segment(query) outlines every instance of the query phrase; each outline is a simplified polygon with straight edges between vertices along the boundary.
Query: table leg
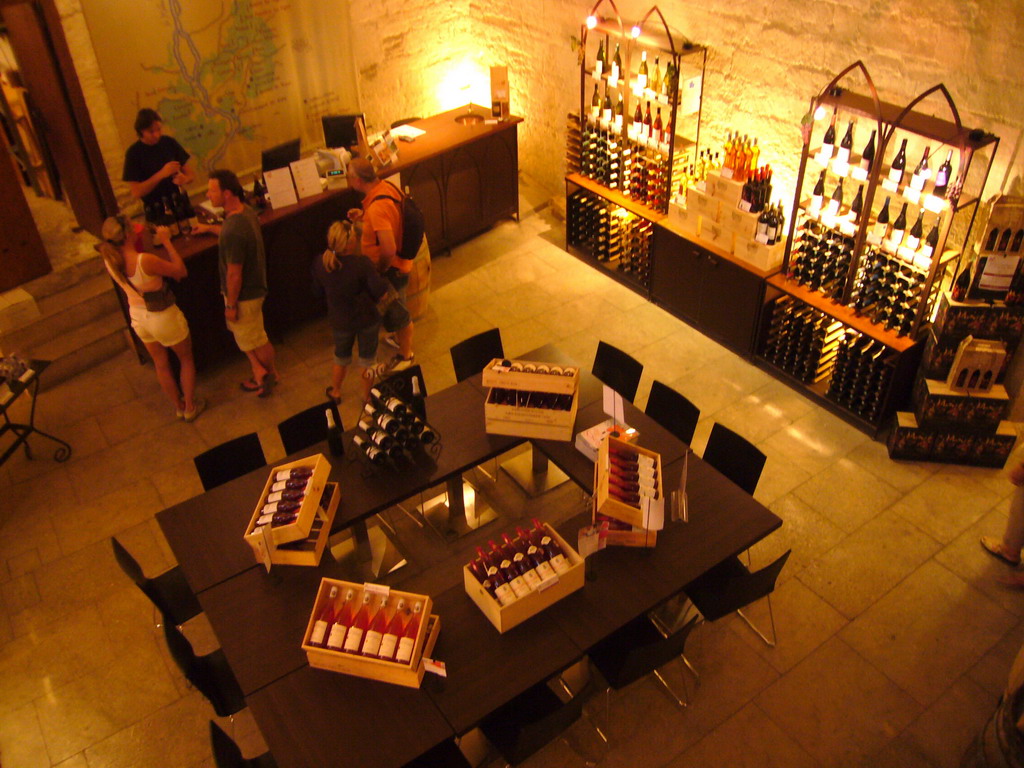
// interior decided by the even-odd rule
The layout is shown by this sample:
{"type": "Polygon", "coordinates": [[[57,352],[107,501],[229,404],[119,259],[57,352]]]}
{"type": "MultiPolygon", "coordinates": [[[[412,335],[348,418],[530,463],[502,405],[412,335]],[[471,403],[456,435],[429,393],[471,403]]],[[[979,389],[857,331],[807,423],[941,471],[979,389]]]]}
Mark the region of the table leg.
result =
{"type": "Polygon", "coordinates": [[[332,538],[330,542],[331,555],[339,562],[345,564],[352,579],[365,581],[380,578],[406,565],[407,561],[391,540],[384,529],[385,521],[378,517],[378,525],[370,526],[363,520],[358,521],[332,538]]]}
{"type": "Polygon", "coordinates": [[[569,479],[567,475],[549,462],[546,456],[531,444],[528,451],[502,463],[500,467],[531,499],[557,487],[569,479]]]}
{"type": "Polygon", "coordinates": [[[420,509],[430,525],[446,539],[451,541],[479,528],[497,518],[496,512],[484,501],[476,488],[460,474],[448,478],[445,484],[446,492],[444,496],[439,496],[424,502],[420,509]]]}

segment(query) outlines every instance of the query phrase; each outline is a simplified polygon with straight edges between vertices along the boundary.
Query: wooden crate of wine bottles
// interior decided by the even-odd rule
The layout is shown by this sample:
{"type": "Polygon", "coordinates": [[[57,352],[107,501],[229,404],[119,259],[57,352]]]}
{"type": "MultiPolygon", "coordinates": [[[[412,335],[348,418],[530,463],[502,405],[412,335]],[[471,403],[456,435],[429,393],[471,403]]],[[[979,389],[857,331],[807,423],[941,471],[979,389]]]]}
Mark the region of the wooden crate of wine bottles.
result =
{"type": "Polygon", "coordinates": [[[266,566],[279,565],[318,566],[328,540],[340,499],[340,485],[334,481],[326,483],[308,534],[305,538],[282,544],[276,544],[269,535],[265,536],[262,531],[249,531],[245,537],[258,561],[266,566]]]}
{"type": "Polygon", "coordinates": [[[649,530],[659,530],[663,529],[665,497],[662,482],[662,467],[660,454],[631,443],[609,436],[601,444],[595,466],[595,512],[634,527],[649,530]]]}
{"type": "Polygon", "coordinates": [[[512,596],[505,605],[481,583],[468,566],[463,566],[464,585],[466,592],[500,633],[504,633],[575,591],[584,586],[584,560],[550,525],[544,524],[544,531],[557,546],[568,565],[562,572],[541,582],[537,588],[518,597],[512,596]]]}
{"type": "Polygon", "coordinates": [[[555,440],[571,440],[578,406],[579,370],[574,367],[563,367],[546,363],[515,360],[504,361],[496,358],[484,368],[482,379],[483,385],[490,388],[485,404],[485,423],[487,433],[555,440]]]}
{"type": "Polygon", "coordinates": [[[433,651],[440,628],[440,617],[431,614],[432,602],[429,596],[395,590],[383,585],[363,584],[328,578],[322,578],[302,643],[310,666],[317,668],[414,688],[420,687],[425,670],[424,661],[433,651]],[[404,599],[404,609],[397,608],[404,599]],[[381,653],[391,656],[381,659],[381,653]],[[333,600],[332,589],[337,589],[333,600]]]}
{"type": "MultiPolygon", "coordinates": [[[[324,509],[321,505],[331,468],[325,456],[318,454],[292,462],[280,465],[272,469],[244,534],[245,539],[253,548],[261,562],[265,562],[267,545],[273,548],[308,539],[316,521],[323,521],[324,509]]],[[[328,498],[333,507],[330,511],[331,518],[338,502],[339,493],[336,488],[328,498]]]]}

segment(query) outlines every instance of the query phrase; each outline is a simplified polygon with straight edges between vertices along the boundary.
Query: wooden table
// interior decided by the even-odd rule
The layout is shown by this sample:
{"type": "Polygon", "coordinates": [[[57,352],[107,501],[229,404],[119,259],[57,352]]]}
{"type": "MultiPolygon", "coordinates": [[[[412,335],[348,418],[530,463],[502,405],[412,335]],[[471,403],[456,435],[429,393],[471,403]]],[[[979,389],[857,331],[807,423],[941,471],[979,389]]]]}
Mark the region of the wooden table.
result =
{"type": "MultiPolygon", "coordinates": [[[[610,548],[594,555],[593,579],[577,592],[501,636],[466,595],[455,576],[437,593],[437,574],[406,569],[384,580],[406,591],[431,593],[442,627],[433,656],[447,663],[447,680],[428,675],[418,691],[309,668],[300,645],[314,594],[322,577],[344,577],[342,565],[326,557],[318,568],[276,567],[269,575],[258,567],[240,536],[251,511],[237,500],[258,496],[265,469],[159,514],[158,519],[202,605],[270,747],[282,768],[324,766],[343,760],[352,765],[399,766],[452,735],[466,731],[499,706],[582,657],[593,644],[672,595],[717,562],[746,548],[782,524],[778,518],[695,456],[689,456],[689,523],[668,524],[654,549],[610,548]],[[225,568],[215,564],[213,550],[222,545],[233,549],[225,568]],[[231,538],[247,550],[248,566],[235,558],[231,538]],[[224,506],[242,506],[242,513],[223,513],[224,506]]],[[[409,489],[438,480],[444,472],[457,472],[523,441],[517,438],[496,438],[484,435],[480,381],[469,380],[427,399],[428,417],[444,424],[445,446],[435,468],[421,468],[421,479],[354,478],[344,461],[338,467],[347,519],[399,500],[409,489]],[[361,481],[372,490],[353,487],[361,481]]],[[[640,430],[640,444],[662,448],[666,488],[677,486],[687,448],[629,404],[625,419],[640,430]]],[[[594,467],[568,443],[535,443],[588,490],[594,467]]],[[[599,388],[581,371],[589,402],[577,415],[577,429],[601,420],[599,388]]],[[[590,516],[580,514],[559,525],[560,533],[571,542],[590,516]]],[[[443,567],[456,575],[464,563],[457,557],[443,567]]]]}

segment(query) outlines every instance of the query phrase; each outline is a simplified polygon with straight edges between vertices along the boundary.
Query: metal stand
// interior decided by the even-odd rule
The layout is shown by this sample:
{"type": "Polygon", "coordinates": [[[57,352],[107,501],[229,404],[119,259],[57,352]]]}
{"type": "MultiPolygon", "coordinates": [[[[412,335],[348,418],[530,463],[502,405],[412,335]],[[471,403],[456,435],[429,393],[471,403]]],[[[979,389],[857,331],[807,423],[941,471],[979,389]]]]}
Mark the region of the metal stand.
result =
{"type": "Polygon", "coordinates": [[[523,453],[502,463],[500,467],[531,499],[543,494],[568,481],[568,476],[550,463],[546,456],[530,445],[529,451],[523,453]]]}
{"type": "Polygon", "coordinates": [[[378,515],[378,525],[370,527],[363,521],[358,521],[350,527],[332,537],[329,542],[331,554],[339,563],[343,563],[354,581],[368,581],[381,578],[405,566],[407,562],[384,529],[387,523],[378,515]]]}
{"type": "Polygon", "coordinates": [[[39,429],[34,425],[36,405],[38,397],[40,375],[50,363],[42,361],[32,361],[28,371],[19,378],[8,382],[9,392],[6,399],[0,400],[0,414],[4,420],[0,427],[0,436],[11,431],[16,439],[0,456],[0,466],[21,446],[30,461],[34,457],[27,439],[32,435],[39,435],[60,444],[53,454],[54,461],[64,462],[71,456],[72,448],[70,444],[53,435],[39,429]],[[31,403],[28,423],[11,422],[8,408],[18,397],[31,387],[31,403]]]}
{"type": "Polygon", "coordinates": [[[483,500],[475,487],[459,474],[446,480],[446,493],[427,500],[417,508],[430,526],[449,541],[453,541],[495,520],[498,516],[495,510],[483,500]]]}

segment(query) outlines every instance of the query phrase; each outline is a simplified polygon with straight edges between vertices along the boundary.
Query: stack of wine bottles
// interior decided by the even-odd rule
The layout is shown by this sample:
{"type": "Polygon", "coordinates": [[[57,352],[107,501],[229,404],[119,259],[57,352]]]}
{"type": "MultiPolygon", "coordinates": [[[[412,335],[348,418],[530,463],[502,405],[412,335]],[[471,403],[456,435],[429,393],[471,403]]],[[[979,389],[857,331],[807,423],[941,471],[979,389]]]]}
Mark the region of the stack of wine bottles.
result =
{"type": "Polygon", "coordinates": [[[398,597],[392,608],[390,595],[382,595],[365,588],[360,597],[356,598],[357,587],[331,585],[328,597],[315,619],[308,642],[311,646],[402,664],[410,663],[422,620],[423,600],[411,601],[405,597],[398,597]]]}
{"type": "Polygon", "coordinates": [[[273,528],[294,523],[298,517],[310,478],[315,470],[311,467],[297,467],[277,472],[256,524],[257,529],[268,524],[273,528]]]}
{"type": "Polygon", "coordinates": [[[893,368],[892,363],[898,353],[876,340],[847,327],[840,340],[831,381],[825,396],[870,422],[878,422],[884,405],[883,396],[888,390],[893,368]]]}
{"type": "Polygon", "coordinates": [[[407,453],[437,441],[437,433],[417,415],[409,405],[400,399],[383,392],[376,387],[371,390],[371,401],[364,407],[358,425],[363,434],[355,434],[353,442],[372,464],[381,465],[402,457],[407,453]]]}
{"type": "Polygon", "coordinates": [[[827,378],[832,371],[843,327],[842,323],[807,305],[788,296],[781,296],[774,302],[770,324],[765,340],[763,357],[805,383],[812,384],[827,378]]]}
{"type": "Polygon", "coordinates": [[[649,286],[650,274],[650,242],[653,231],[653,225],[650,221],[631,215],[623,224],[623,237],[624,245],[623,254],[618,263],[618,269],[622,272],[632,276],[645,286],[649,286]]]}
{"type": "Polygon", "coordinates": [[[580,173],[610,189],[618,190],[624,194],[629,194],[629,171],[631,167],[632,143],[624,141],[613,129],[606,129],[591,121],[586,123],[581,132],[580,173]]]}
{"type": "Polygon", "coordinates": [[[146,221],[154,226],[164,226],[168,228],[173,238],[179,235],[189,236],[197,223],[196,213],[187,194],[180,189],[172,195],[163,197],[160,202],[146,205],[144,209],[144,216],[146,221]]]}
{"type": "Polygon", "coordinates": [[[899,335],[910,334],[922,297],[923,288],[928,275],[878,247],[866,246],[851,297],[851,305],[858,313],[863,314],[899,335]]]}
{"type": "Polygon", "coordinates": [[[585,190],[579,190],[567,199],[567,238],[569,245],[578,248],[600,261],[613,265],[622,272],[630,275],[644,285],[648,285],[650,273],[650,241],[653,230],[650,222],[595,194],[585,190]]]}
{"type": "Polygon", "coordinates": [[[572,566],[558,542],[552,537],[544,524],[534,519],[534,527],[529,530],[517,526],[518,537],[514,539],[506,533],[502,534],[503,543],[500,547],[493,540],[489,540],[489,550],[477,546],[478,557],[468,564],[469,571],[502,606],[506,606],[543,587],[550,580],[568,571],[572,566]]]}
{"type": "Polygon", "coordinates": [[[789,263],[789,278],[830,298],[841,299],[845,287],[855,243],[854,238],[845,235],[804,214],[800,214],[798,227],[789,263]]]}

